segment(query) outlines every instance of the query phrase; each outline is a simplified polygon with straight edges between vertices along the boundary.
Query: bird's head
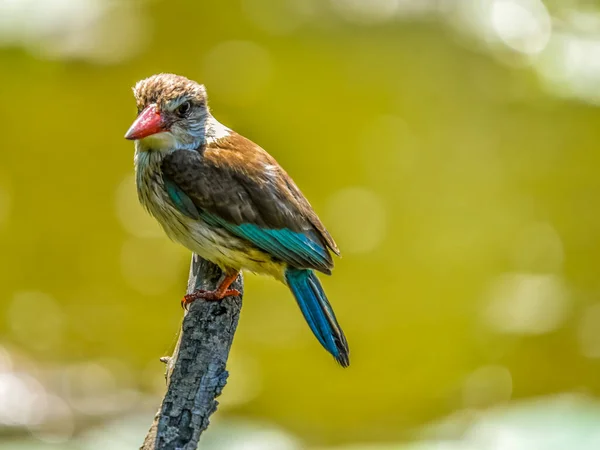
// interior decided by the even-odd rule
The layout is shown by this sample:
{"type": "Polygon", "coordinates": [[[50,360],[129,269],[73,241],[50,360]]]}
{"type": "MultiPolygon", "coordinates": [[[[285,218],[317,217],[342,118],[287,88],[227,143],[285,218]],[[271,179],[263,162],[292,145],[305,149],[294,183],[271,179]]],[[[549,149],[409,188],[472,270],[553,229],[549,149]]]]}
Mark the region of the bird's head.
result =
{"type": "Polygon", "coordinates": [[[164,151],[198,147],[204,140],[206,120],[209,116],[206,91],[204,86],[181,76],[170,74],[158,74],[145,79],[138,82],[133,89],[137,104],[138,116],[125,135],[126,139],[138,141],[137,148],[141,150],[164,151]]]}

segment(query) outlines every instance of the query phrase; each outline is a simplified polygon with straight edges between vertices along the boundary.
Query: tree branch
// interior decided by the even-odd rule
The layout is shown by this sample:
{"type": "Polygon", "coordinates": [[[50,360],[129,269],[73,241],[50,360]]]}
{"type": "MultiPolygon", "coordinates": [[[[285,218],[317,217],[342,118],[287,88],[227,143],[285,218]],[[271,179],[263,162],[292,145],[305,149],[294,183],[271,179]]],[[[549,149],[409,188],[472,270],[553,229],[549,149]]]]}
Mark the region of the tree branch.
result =
{"type": "MultiPolygon", "coordinates": [[[[228,373],[225,368],[230,349],[238,321],[242,303],[241,297],[227,297],[221,301],[194,301],[184,317],[180,336],[172,357],[160,359],[167,363],[167,391],[158,412],[140,450],[196,450],[202,432],[208,427],[210,415],[216,411],[218,403],[215,399],[222,391],[227,381],[228,373]]],[[[221,269],[193,254],[188,283],[187,293],[191,293],[196,289],[214,290],[222,275],[221,269]]],[[[243,293],[243,280],[241,274],[231,287],[243,293]]]]}

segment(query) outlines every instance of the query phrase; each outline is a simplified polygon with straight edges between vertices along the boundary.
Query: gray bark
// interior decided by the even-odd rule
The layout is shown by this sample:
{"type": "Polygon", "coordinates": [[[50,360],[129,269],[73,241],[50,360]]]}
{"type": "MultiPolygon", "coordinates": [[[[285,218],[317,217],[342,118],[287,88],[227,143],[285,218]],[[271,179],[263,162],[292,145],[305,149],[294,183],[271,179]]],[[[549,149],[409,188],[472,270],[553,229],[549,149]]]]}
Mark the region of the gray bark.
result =
{"type": "MultiPolygon", "coordinates": [[[[210,415],[216,411],[218,403],[215,399],[219,396],[227,381],[228,373],[225,368],[229,352],[237,325],[242,303],[242,296],[226,298],[220,301],[207,301],[199,300],[192,303],[184,317],[180,336],[172,357],[162,359],[167,365],[167,390],[159,410],[140,450],[196,450],[202,432],[208,427],[210,415]]],[[[221,269],[193,254],[187,292],[190,293],[197,289],[215,290],[222,274],[221,269]]],[[[243,293],[243,282],[241,274],[231,287],[243,293]]]]}

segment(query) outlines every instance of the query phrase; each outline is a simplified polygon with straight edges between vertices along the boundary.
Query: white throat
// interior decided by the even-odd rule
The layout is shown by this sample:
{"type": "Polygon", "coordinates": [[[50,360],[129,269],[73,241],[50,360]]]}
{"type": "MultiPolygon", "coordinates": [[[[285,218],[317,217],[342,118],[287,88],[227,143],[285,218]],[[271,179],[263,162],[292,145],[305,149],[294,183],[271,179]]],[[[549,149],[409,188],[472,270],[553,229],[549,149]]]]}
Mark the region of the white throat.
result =
{"type": "Polygon", "coordinates": [[[135,141],[136,149],[139,151],[149,151],[147,150],[159,151],[159,152],[176,148],[177,142],[174,135],[170,132],[167,131],[154,134],[145,138],[135,141]]]}

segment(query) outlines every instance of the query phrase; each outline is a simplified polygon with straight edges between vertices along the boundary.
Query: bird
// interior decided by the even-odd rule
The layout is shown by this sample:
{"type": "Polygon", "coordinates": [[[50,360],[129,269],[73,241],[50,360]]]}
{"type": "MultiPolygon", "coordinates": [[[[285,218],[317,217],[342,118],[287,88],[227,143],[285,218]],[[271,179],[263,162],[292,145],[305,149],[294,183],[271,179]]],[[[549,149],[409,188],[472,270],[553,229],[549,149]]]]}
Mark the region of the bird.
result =
{"type": "Polygon", "coordinates": [[[226,297],[240,295],[231,285],[241,270],[272,276],[288,286],[315,337],[342,367],[349,367],[349,349],[347,340],[315,271],[330,275],[333,267],[332,253],[340,257],[338,246],[296,184],[272,156],[258,145],[219,122],[208,108],[206,87],[179,74],[159,73],[137,82],[133,88],[138,115],[124,137],[135,142],[134,164],[137,192],[140,203],[160,224],[169,238],[221,268],[223,274],[215,290],[198,290],[185,296],[181,303],[186,307],[195,300],[218,301],[226,297]]]}

